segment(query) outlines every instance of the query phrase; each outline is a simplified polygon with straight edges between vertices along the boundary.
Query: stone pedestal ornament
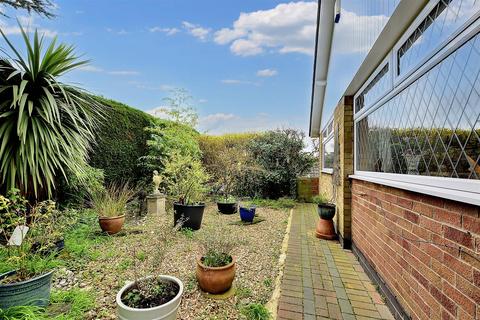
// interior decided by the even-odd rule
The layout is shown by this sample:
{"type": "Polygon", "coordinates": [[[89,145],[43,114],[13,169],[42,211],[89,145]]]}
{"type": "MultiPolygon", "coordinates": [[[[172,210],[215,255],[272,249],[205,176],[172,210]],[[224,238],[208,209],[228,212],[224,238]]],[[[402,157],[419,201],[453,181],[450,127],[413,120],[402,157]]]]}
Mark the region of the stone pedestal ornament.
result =
{"type": "Polygon", "coordinates": [[[153,173],[152,179],[154,186],[153,193],[147,196],[147,208],[148,214],[152,215],[156,215],[165,214],[166,211],[165,206],[166,200],[166,196],[159,191],[159,187],[162,181],[162,177],[159,175],[157,169],[153,173]]]}

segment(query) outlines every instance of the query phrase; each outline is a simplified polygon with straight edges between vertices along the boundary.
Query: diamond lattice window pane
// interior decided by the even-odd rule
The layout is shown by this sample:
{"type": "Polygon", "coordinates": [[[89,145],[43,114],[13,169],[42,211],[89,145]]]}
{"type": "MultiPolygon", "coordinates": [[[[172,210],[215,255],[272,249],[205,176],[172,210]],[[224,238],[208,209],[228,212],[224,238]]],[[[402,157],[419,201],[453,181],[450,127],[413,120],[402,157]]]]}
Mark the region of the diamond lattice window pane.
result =
{"type": "Polygon", "coordinates": [[[480,179],[480,36],[478,34],[382,106],[357,123],[357,170],[367,171],[473,179],[480,179]]]}

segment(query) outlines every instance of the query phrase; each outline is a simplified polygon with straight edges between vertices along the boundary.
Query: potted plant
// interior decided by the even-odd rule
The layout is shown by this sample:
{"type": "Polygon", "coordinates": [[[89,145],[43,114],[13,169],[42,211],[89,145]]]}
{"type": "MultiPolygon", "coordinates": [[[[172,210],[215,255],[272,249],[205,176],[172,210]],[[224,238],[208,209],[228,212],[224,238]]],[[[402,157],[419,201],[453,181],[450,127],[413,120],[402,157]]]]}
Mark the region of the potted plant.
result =
{"type": "Polygon", "coordinates": [[[240,215],[241,221],[246,222],[253,222],[256,212],[256,206],[253,205],[248,208],[244,206],[240,206],[240,215]]]}
{"type": "Polygon", "coordinates": [[[236,213],[237,211],[238,204],[236,200],[233,196],[224,196],[226,197],[222,197],[217,200],[217,207],[219,212],[223,214],[227,214],[228,215],[236,213]]]}
{"type": "MultiPolygon", "coordinates": [[[[15,306],[31,305],[44,306],[49,304],[52,275],[56,262],[54,255],[45,256],[32,252],[32,244],[38,241],[38,236],[45,228],[40,225],[51,223],[50,218],[52,214],[51,206],[45,206],[41,203],[38,207],[47,207],[46,211],[28,207],[27,201],[19,195],[19,190],[13,188],[6,197],[0,196],[0,234],[4,239],[6,246],[0,249],[0,256],[2,263],[0,270],[0,308],[3,309],[15,306]]],[[[49,242],[43,245],[51,245],[49,242]]]]}
{"type": "Polygon", "coordinates": [[[217,232],[209,232],[207,236],[202,242],[203,250],[203,254],[197,258],[196,278],[201,289],[211,294],[217,294],[225,292],[231,288],[235,275],[236,262],[235,258],[232,254],[232,250],[235,245],[235,241],[223,233],[217,232]]]}
{"type": "Polygon", "coordinates": [[[314,197],[313,196],[312,201],[317,204],[317,208],[320,219],[318,220],[316,228],[316,235],[318,238],[330,240],[335,239],[336,235],[333,223],[333,218],[335,214],[336,210],[335,204],[329,201],[325,195],[318,195],[314,197]]]}
{"type": "Polygon", "coordinates": [[[238,203],[232,194],[234,187],[237,183],[238,178],[240,177],[246,161],[243,150],[236,148],[224,146],[217,154],[216,159],[216,163],[213,167],[215,179],[217,180],[218,189],[221,195],[217,201],[217,206],[220,213],[227,214],[233,214],[237,212],[238,203]]]}
{"type": "Polygon", "coordinates": [[[93,208],[97,213],[99,217],[99,224],[102,230],[110,235],[118,233],[122,229],[125,219],[126,208],[127,204],[135,194],[135,192],[129,188],[128,183],[122,184],[113,184],[103,190],[100,190],[91,194],[91,204],[93,208]]]}
{"type": "Polygon", "coordinates": [[[205,184],[209,177],[202,166],[201,161],[188,155],[183,155],[175,151],[169,158],[165,166],[163,174],[168,194],[174,198],[174,225],[178,225],[179,221],[183,221],[182,227],[194,230],[200,229],[205,207],[204,199],[207,191],[205,184]]]}
{"type": "Polygon", "coordinates": [[[156,272],[163,262],[174,235],[182,225],[180,224],[171,229],[165,221],[160,223],[158,227],[159,231],[156,236],[153,254],[151,258],[147,259],[143,262],[139,261],[134,246],[132,249],[132,254],[134,263],[135,279],[133,282],[129,282],[116,294],[117,313],[119,319],[126,320],[175,320],[178,312],[184,290],[184,286],[181,280],[173,276],[165,275],[151,275],[139,277],[137,271],[147,267],[149,273],[156,272]],[[139,266],[139,262],[144,264],[139,266]]]}

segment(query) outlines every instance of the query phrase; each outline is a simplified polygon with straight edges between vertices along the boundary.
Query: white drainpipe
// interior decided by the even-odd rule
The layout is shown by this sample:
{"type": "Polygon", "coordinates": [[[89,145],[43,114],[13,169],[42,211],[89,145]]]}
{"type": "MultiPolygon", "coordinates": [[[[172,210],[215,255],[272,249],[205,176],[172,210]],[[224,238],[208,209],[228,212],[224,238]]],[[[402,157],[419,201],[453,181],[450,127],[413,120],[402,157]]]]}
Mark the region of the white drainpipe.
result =
{"type": "Polygon", "coordinates": [[[312,115],[311,115],[314,122],[313,129],[318,130],[317,132],[311,132],[311,135],[315,136],[319,135],[321,128],[321,120],[323,109],[328,76],[329,63],[330,59],[334,28],[334,24],[340,20],[340,0],[321,0],[320,3],[319,32],[318,36],[316,58],[316,66],[314,84],[314,91],[312,115]]]}

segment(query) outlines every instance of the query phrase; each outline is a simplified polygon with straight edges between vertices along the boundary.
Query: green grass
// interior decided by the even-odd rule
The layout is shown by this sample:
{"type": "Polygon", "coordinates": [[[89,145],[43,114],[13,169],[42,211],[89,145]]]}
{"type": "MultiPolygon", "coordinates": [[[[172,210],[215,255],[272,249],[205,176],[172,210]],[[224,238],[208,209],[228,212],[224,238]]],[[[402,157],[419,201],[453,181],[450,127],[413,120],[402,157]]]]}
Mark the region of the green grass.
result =
{"type": "Polygon", "coordinates": [[[193,239],[194,237],[194,231],[190,228],[183,228],[179,230],[181,231],[180,232],[188,239],[193,239]]]}
{"type": "Polygon", "coordinates": [[[263,304],[253,303],[246,306],[242,307],[240,311],[243,316],[248,320],[268,320],[272,319],[272,317],[270,313],[263,304]]]}
{"type": "Polygon", "coordinates": [[[263,199],[257,198],[248,202],[248,205],[255,205],[259,207],[265,207],[275,209],[289,209],[295,207],[296,203],[296,199],[286,198],[280,198],[276,200],[272,199],[263,199]]]}
{"type": "Polygon", "coordinates": [[[101,256],[100,252],[96,249],[97,245],[109,240],[108,236],[99,232],[98,222],[98,218],[95,212],[91,210],[85,210],[80,213],[79,221],[67,231],[65,235],[65,249],[61,256],[64,258],[67,265],[72,265],[76,266],[81,265],[89,261],[96,260],[101,256]]]}
{"type": "Polygon", "coordinates": [[[51,298],[51,304],[47,309],[35,306],[18,306],[5,309],[0,309],[0,319],[5,320],[80,320],[85,319],[85,314],[95,306],[93,294],[87,291],[76,288],[65,291],[52,291],[51,298]]]}
{"type": "Polygon", "coordinates": [[[35,306],[17,306],[4,309],[0,309],[0,319],[5,320],[41,320],[46,319],[43,308],[35,306]]]}
{"type": "Polygon", "coordinates": [[[93,294],[88,291],[76,288],[66,291],[53,291],[51,297],[51,305],[47,311],[49,319],[60,320],[81,320],[85,318],[85,314],[95,306],[95,299],[93,294]]]}

